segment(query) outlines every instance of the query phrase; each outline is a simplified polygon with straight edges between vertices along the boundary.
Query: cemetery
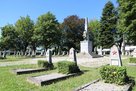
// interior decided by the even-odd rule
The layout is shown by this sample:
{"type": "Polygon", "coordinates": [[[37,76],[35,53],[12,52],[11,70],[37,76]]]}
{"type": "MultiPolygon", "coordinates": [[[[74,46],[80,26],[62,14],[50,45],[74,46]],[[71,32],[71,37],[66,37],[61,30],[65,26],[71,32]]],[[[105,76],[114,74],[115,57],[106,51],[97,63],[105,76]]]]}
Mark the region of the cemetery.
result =
{"type": "Polygon", "coordinates": [[[50,12],[50,11],[44,14],[39,16],[36,21],[31,20],[30,16],[21,17],[13,24],[8,24],[0,28],[0,78],[0,91],[136,91],[136,38],[136,26],[135,18],[136,5],[136,1],[122,0],[117,0],[118,6],[115,7],[111,1],[108,1],[105,5],[102,10],[102,14],[100,20],[89,20],[89,16],[81,19],[78,15],[72,15],[65,18],[61,23],[57,20],[55,15],[50,12]]]}
{"type": "MultiPolygon", "coordinates": [[[[69,51],[69,55],[67,57],[67,55],[63,57],[56,57],[52,55],[52,50],[47,50],[46,54],[46,58],[43,59],[45,60],[39,60],[35,61],[38,63],[34,64],[27,64],[23,66],[22,64],[13,66],[6,67],[9,70],[4,70],[11,76],[9,77],[15,78],[12,80],[17,80],[13,83],[16,84],[21,84],[26,87],[21,90],[30,89],[25,85],[26,83],[29,87],[34,86],[33,89],[38,89],[35,87],[39,86],[41,90],[46,88],[47,91],[51,90],[62,89],[62,91],[67,88],[67,91],[73,91],[71,90],[78,91],[106,91],[104,90],[113,91],[131,91],[134,87],[136,75],[136,70],[135,72],[136,67],[135,63],[136,63],[135,53],[135,49],[132,57],[127,57],[129,58],[122,59],[123,56],[120,54],[120,50],[116,44],[112,46],[110,50],[109,57],[107,58],[103,56],[93,53],[92,52],[92,48],[90,48],[92,45],[89,39],[87,31],[88,24],[86,23],[85,26],[86,34],[84,34],[84,39],[85,40],[80,42],[81,47],[80,48],[81,52],[79,53],[73,48],[72,47],[69,51]],[[63,85],[64,84],[69,86],[71,83],[71,86],[69,87],[64,86],[64,88],[60,88],[60,86],[56,88],[53,88],[54,85],[63,85]],[[103,62],[102,63],[103,59],[108,61],[103,62]],[[90,68],[86,68],[87,66],[88,63],[89,67],[90,68]],[[98,64],[93,64],[93,63],[97,63],[98,64]],[[131,78],[130,75],[131,75],[133,76],[131,78]],[[128,74],[129,71],[129,75],[128,74]]],[[[6,68],[2,66],[1,69],[5,69],[6,68]]],[[[87,18],[86,17],[86,22],[88,22],[87,18]]],[[[4,78],[8,80],[10,78],[4,78]]],[[[12,85],[13,81],[11,81],[12,85]]],[[[3,81],[2,82],[4,85],[3,81]]]]}

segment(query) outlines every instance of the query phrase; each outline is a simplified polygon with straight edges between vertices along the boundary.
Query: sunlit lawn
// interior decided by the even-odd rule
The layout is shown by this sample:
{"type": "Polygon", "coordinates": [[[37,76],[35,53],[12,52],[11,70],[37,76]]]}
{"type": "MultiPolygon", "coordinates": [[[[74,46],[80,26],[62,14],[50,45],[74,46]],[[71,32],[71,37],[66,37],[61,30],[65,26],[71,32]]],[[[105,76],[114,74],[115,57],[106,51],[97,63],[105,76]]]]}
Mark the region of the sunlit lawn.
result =
{"type": "MultiPolygon", "coordinates": [[[[32,57],[20,56],[7,56],[6,59],[0,59],[0,62],[9,62],[20,61],[24,59],[31,59],[32,57]]],[[[41,59],[42,57],[39,56],[39,57],[37,56],[38,57],[34,57],[35,58],[39,58],[40,57],[41,59]]]]}
{"type": "MultiPolygon", "coordinates": [[[[83,74],[79,76],[68,78],[67,80],[63,80],[52,84],[41,87],[39,86],[35,86],[35,85],[28,82],[26,81],[27,77],[40,75],[44,74],[48,74],[53,72],[57,72],[57,69],[50,71],[35,73],[30,74],[18,75],[13,74],[10,72],[12,69],[21,68],[35,68],[38,66],[34,65],[23,65],[19,66],[15,66],[5,67],[0,67],[0,91],[71,91],[76,88],[80,86],[89,82],[98,78],[100,78],[99,72],[99,68],[92,68],[80,67],[80,69],[84,71],[84,74],[83,74]]],[[[136,82],[136,66],[134,67],[135,66],[131,67],[133,66],[126,66],[127,68],[128,75],[134,77],[136,82]]],[[[129,60],[124,60],[123,64],[126,65],[127,65],[128,61],[129,60]]],[[[136,91],[136,87],[135,86],[133,91],[136,91]]]]}

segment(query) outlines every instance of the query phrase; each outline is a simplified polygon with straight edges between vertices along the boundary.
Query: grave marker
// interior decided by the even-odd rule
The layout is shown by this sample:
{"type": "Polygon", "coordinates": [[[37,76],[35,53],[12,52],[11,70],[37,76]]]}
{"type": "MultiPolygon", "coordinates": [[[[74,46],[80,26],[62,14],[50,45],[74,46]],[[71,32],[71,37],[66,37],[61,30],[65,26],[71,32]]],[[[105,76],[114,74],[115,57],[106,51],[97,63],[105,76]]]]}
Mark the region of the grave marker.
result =
{"type": "Polygon", "coordinates": [[[73,58],[74,50],[74,48],[71,48],[69,51],[69,57],[72,58],[73,58]]]}
{"type": "Polygon", "coordinates": [[[71,48],[69,53],[69,57],[73,60],[71,61],[74,61],[77,66],[77,61],[76,54],[76,50],[73,48],[71,48]]]}
{"type": "Polygon", "coordinates": [[[135,56],[136,58],[136,48],[135,48],[132,54],[134,58],[135,56]]]}
{"type": "Polygon", "coordinates": [[[50,49],[48,49],[46,53],[46,58],[49,63],[52,64],[52,53],[50,49]]]}
{"type": "Polygon", "coordinates": [[[118,47],[115,45],[114,44],[111,48],[110,53],[110,61],[111,61],[110,65],[121,66],[122,66],[122,62],[121,58],[118,47]]]}

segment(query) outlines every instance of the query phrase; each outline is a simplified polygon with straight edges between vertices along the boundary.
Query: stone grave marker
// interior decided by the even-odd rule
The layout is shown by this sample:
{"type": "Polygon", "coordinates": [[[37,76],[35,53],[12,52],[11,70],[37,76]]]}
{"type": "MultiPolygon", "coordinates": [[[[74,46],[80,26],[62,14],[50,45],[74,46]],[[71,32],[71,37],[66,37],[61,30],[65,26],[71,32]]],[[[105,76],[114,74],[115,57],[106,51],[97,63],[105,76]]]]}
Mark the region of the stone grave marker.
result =
{"type": "Polygon", "coordinates": [[[46,53],[46,58],[49,63],[52,64],[52,53],[50,49],[48,49],[46,53]]]}
{"type": "Polygon", "coordinates": [[[121,58],[118,47],[115,45],[114,44],[111,48],[110,53],[110,61],[111,61],[110,65],[121,66],[122,66],[122,62],[121,58]]]}
{"type": "Polygon", "coordinates": [[[74,48],[71,48],[69,51],[69,57],[72,58],[73,58],[74,50],[74,48]]]}
{"type": "Polygon", "coordinates": [[[76,54],[76,50],[73,48],[71,48],[69,54],[69,56],[72,60],[73,61],[76,63],[77,66],[77,61],[76,54]]]}
{"type": "Polygon", "coordinates": [[[136,48],[135,48],[132,54],[134,58],[135,56],[136,58],[136,48]]]}

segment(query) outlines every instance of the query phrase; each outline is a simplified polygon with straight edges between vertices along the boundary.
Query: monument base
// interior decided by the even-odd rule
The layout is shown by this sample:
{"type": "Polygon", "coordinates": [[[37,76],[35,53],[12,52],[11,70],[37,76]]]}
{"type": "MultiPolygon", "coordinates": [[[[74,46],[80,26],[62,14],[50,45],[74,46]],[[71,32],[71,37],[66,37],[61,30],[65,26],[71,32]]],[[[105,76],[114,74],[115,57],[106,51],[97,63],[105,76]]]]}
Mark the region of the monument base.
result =
{"type": "Polygon", "coordinates": [[[92,51],[92,41],[86,40],[82,41],[80,43],[80,49],[81,53],[88,54],[89,52],[89,55],[92,51]]]}
{"type": "Polygon", "coordinates": [[[80,56],[92,58],[94,58],[101,57],[101,56],[96,54],[92,52],[92,41],[86,40],[82,41],[80,43],[80,53],[77,55],[80,56]]]}

